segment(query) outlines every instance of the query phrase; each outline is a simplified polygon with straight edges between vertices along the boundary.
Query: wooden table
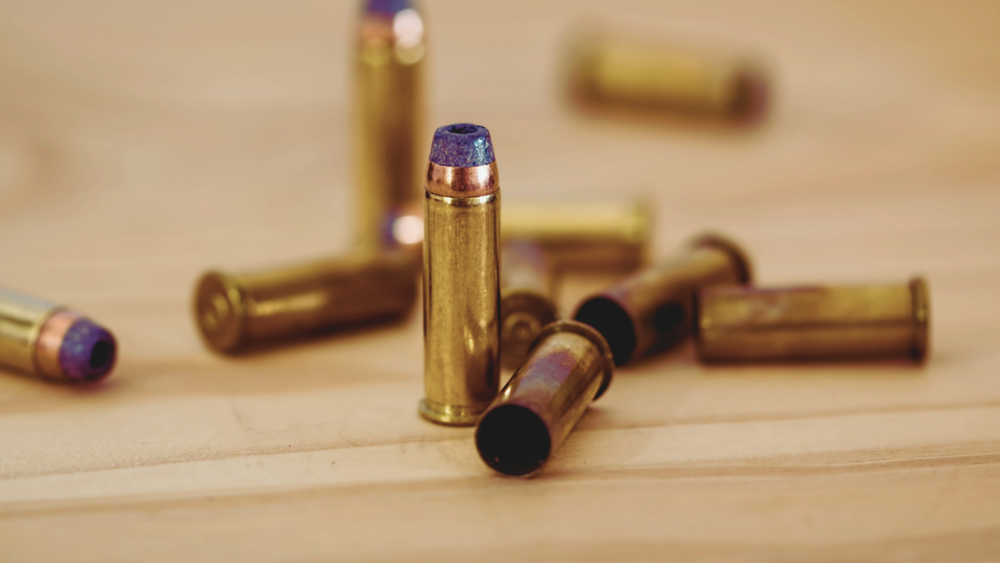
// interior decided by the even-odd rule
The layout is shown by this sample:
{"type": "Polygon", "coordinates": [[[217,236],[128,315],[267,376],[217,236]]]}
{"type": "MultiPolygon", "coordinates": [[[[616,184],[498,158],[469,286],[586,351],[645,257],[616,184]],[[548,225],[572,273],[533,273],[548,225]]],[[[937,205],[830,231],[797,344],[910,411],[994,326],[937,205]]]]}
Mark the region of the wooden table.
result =
{"type": "MultiPolygon", "coordinates": [[[[656,253],[662,256],[695,231],[716,227],[742,240],[753,253],[762,283],[903,281],[916,272],[928,276],[932,301],[932,354],[926,367],[881,363],[704,368],[686,347],[621,370],[608,393],[591,409],[542,476],[527,481],[496,476],[477,457],[469,429],[438,428],[416,417],[422,384],[420,312],[398,325],[349,333],[247,358],[224,359],[203,349],[188,310],[194,278],[207,267],[250,268],[348,249],[352,219],[349,51],[354,2],[212,0],[153,3],[8,0],[0,5],[0,284],[72,304],[115,330],[122,348],[119,369],[106,384],[92,391],[58,387],[19,377],[0,377],[0,561],[652,560],[1000,559],[1000,39],[997,3],[732,1],[500,2],[428,1],[423,5],[431,34],[432,125],[469,120],[492,130],[506,199],[648,193],[656,203],[656,253]],[[768,126],[753,134],[586,119],[565,108],[558,90],[558,48],[568,24],[588,17],[666,37],[760,52],[775,70],[775,107],[768,126]]],[[[606,281],[596,277],[566,280],[564,307],[606,281]]]]}

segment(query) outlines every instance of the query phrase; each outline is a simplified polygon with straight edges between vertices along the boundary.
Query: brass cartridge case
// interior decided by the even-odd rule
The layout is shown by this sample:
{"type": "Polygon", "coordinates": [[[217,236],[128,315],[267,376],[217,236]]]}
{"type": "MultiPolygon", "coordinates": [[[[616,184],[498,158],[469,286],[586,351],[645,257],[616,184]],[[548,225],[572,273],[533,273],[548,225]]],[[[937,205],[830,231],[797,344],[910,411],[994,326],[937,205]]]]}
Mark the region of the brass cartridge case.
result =
{"type": "Polygon", "coordinates": [[[513,370],[521,365],[529,352],[531,343],[542,328],[558,319],[559,315],[554,299],[555,288],[554,271],[546,253],[539,245],[525,241],[504,242],[501,251],[500,349],[502,366],[513,370]]]}
{"type": "Polygon", "coordinates": [[[57,304],[12,291],[0,288],[0,365],[38,378],[64,383],[85,383],[99,380],[112,372],[117,356],[117,343],[111,333],[77,312],[57,304]]]}
{"type": "Polygon", "coordinates": [[[569,90],[573,99],[585,107],[621,110],[639,114],[672,113],[746,123],[756,121],[765,114],[768,101],[768,80],[760,65],[753,61],[737,57],[654,43],[603,33],[579,33],[569,47],[569,90]]]}
{"type": "Polygon", "coordinates": [[[476,432],[477,449],[484,462],[495,470],[508,475],[527,476],[537,472],[558,448],[592,402],[606,391],[613,376],[614,364],[610,348],[601,335],[587,325],[573,321],[558,321],[547,326],[539,333],[528,358],[513,376],[482,418],[476,432]]]}
{"type": "Polygon", "coordinates": [[[409,0],[366,0],[358,28],[355,62],[355,128],[354,145],[356,164],[356,180],[359,211],[358,241],[362,247],[370,249],[391,248],[412,238],[415,228],[419,229],[419,214],[415,221],[410,212],[420,206],[423,145],[422,136],[425,103],[423,77],[426,48],[423,20],[409,0]]]}
{"type": "Polygon", "coordinates": [[[214,270],[205,273],[196,284],[193,301],[195,321],[206,344],[221,353],[237,353],[258,346],[281,342],[290,337],[399,317],[411,309],[416,299],[417,268],[410,257],[400,253],[360,253],[351,256],[238,275],[214,270]]]}
{"type": "Polygon", "coordinates": [[[929,294],[926,281],[916,276],[908,284],[834,287],[812,286],[773,289],[744,287],[708,288],[701,292],[698,300],[697,357],[703,362],[887,358],[907,358],[923,363],[929,350],[929,294]]]}
{"type": "Polygon", "coordinates": [[[419,413],[430,421],[446,425],[469,426],[474,424],[496,396],[499,386],[499,260],[498,254],[500,190],[497,168],[488,131],[484,127],[468,124],[457,124],[440,128],[435,133],[427,174],[424,216],[425,233],[423,254],[425,395],[419,405],[419,413]]]}
{"type": "Polygon", "coordinates": [[[693,315],[695,292],[701,288],[716,285],[748,284],[753,279],[748,255],[735,243],[721,236],[709,234],[696,237],[677,255],[625,278],[604,291],[585,299],[576,311],[574,318],[595,328],[608,342],[613,352],[616,365],[622,365],[654,349],[659,349],[672,345],[693,332],[695,320],[693,315]]]}
{"type": "Polygon", "coordinates": [[[550,257],[557,271],[604,271],[629,272],[643,266],[647,261],[652,229],[651,205],[640,200],[611,201],[507,202],[500,234],[503,240],[528,240],[540,244],[550,257]]]}

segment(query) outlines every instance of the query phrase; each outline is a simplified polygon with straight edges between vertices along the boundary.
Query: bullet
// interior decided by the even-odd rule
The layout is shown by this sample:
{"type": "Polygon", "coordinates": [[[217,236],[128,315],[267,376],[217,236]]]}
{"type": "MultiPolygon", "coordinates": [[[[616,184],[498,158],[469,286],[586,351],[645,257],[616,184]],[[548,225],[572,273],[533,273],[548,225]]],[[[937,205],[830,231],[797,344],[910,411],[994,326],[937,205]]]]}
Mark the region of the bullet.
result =
{"type": "Polygon", "coordinates": [[[358,240],[361,246],[370,250],[406,245],[420,228],[420,219],[411,214],[412,209],[420,205],[423,146],[421,141],[425,100],[423,88],[423,69],[426,52],[423,19],[409,0],[366,0],[358,27],[355,61],[355,134],[353,140],[355,150],[359,220],[358,240]]]}
{"type": "Polygon", "coordinates": [[[531,343],[542,328],[558,319],[559,315],[554,299],[555,288],[553,267],[544,250],[537,244],[526,241],[504,242],[501,251],[501,268],[500,335],[501,365],[509,369],[516,369],[521,365],[529,352],[531,343]]]}
{"type": "Polygon", "coordinates": [[[538,335],[528,358],[513,376],[482,418],[476,432],[476,446],[483,461],[498,472],[516,476],[527,476],[539,471],[561,444],[591,403],[605,392],[613,378],[614,363],[610,348],[602,336],[589,326],[573,321],[558,321],[547,326],[538,335]]]}
{"type": "Polygon", "coordinates": [[[438,128],[434,134],[426,177],[423,267],[425,362],[425,396],[419,405],[419,413],[432,422],[458,426],[473,426],[495,397],[499,388],[499,270],[498,257],[500,190],[498,173],[489,132],[485,127],[463,123],[438,128]]]}
{"type": "Polygon", "coordinates": [[[765,73],[757,63],[746,59],[687,48],[660,44],[602,33],[579,33],[569,48],[569,91],[574,100],[586,107],[628,111],[639,114],[672,113],[746,123],[758,120],[766,112],[768,97],[768,81],[765,73]]]}
{"type": "Polygon", "coordinates": [[[528,240],[540,244],[550,257],[557,271],[579,271],[630,272],[646,264],[652,229],[651,204],[642,200],[583,201],[575,200],[555,202],[514,202],[506,204],[501,229],[502,240],[528,240]]]}
{"type": "Polygon", "coordinates": [[[926,282],[919,276],[905,284],[837,287],[811,286],[784,288],[718,287],[704,289],[699,296],[696,343],[697,357],[704,362],[742,362],[788,360],[907,358],[919,363],[925,361],[929,343],[929,294],[926,282]]]}
{"type": "Polygon", "coordinates": [[[41,379],[63,383],[86,383],[100,380],[112,371],[117,358],[117,344],[112,334],[106,329],[70,308],[9,290],[0,288],[0,365],[41,379]]]}
{"type": "Polygon", "coordinates": [[[351,256],[237,275],[214,270],[205,273],[196,284],[193,306],[196,324],[206,344],[217,351],[229,354],[242,352],[257,346],[274,344],[295,336],[398,318],[411,309],[416,299],[416,283],[417,269],[411,258],[401,253],[359,253],[351,256]]]}
{"type": "Polygon", "coordinates": [[[745,252],[735,243],[719,235],[707,234],[695,238],[676,256],[629,276],[603,291],[584,300],[576,311],[574,318],[595,328],[608,342],[613,352],[616,365],[622,365],[655,349],[662,349],[674,344],[693,332],[695,321],[693,313],[696,290],[715,285],[741,285],[751,283],[752,275],[750,260],[745,252]]]}

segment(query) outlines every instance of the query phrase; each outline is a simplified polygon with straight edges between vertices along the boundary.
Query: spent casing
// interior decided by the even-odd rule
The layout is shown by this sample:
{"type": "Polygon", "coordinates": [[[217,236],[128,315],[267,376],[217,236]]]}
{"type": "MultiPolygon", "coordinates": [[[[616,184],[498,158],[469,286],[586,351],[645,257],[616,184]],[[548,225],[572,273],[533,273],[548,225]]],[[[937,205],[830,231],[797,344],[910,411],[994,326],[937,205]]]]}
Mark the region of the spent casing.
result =
{"type": "Polygon", "coordinates": [[[219,352],[236,353],[256,347],[283,342],[291,337],[400,317],[412,308],[416,299],[417,268],[410,255],[393,252],[359,252],[349,256],[241,274],[212,271],[205,273],[196,284],[194,295],[194,315],[197,326],[206,344],[219,352]]]}
{"type": "Polygon", "coordinates": [[[917,276],[906,284],[855,286],[811,286],[779,288],[733,287],[706,288],[699,295],[696,343],[697,357],[704,362],[740,362],[790,360],[888,358],[908,358],[918,362],[924,361],[929,347],[929,294],[926,282],[917,276]]]}
{"type": "Polygon", "coordinates": [[[515,369],[521,365],[529,352],[531,343],[542,328],[558,319],[559,313],[555,301],[555,274],[552,263],[544,249],[536,243],[525,241],[512,241],[503,244],[501,250],[501,275],[500,328],[501,364],[508,369],[515,369]]]}
{"type": "Polygon", "coordinates": [[[761,65],[752,59],[673,45],[650,42],[614,34],[598,32],[581,32],[569,43],[568,86],[573,99],[585,107],[627,111],[636,114],[671,113],[745,123],[757,121],[765,114],[768,102],[768,78],[761,65]]]}
{"type": "Polygon", "coordinates": [[[547,326],[539,333],[524,364],[518,369],[482,418],[476,432],[476,443],[480,456],[486,464],[501,473],[518,476],[530,475],[540,470],[558,448],[592,402],[605,392],[613,378],[614,362],[610,348],[602,336],[591,327],[574,321],[558,321],[547,326]]]}
{"type": "Polygon", "coordinates": [[[652,350],[664,348],[693,333],[695,320],[693,313],[696,290],[715,285],[740,285],[750,283],[752,278],[750,261],[747,255],[737,244],[726,238],[715,234],[697,236],[677,255],[633,274],[583,301],[576,311],[574,318],[595,328],[608,342],[614,354],[616,365],[622,365],[652,350]]]}

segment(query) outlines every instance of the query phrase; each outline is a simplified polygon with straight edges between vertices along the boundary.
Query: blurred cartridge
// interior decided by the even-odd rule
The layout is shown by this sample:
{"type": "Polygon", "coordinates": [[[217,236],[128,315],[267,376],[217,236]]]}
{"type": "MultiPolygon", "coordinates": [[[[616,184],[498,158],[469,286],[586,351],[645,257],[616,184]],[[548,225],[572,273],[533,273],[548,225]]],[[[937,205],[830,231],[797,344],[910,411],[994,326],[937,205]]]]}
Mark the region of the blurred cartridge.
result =
{"type": "Polygon", "coordinates": [[[461,123],[438,128],[434,134],[427,172],[424,215],[425,236],[423,257],[425,396],[419,405],[419,414],[436,423],[461,426],[473,426],[495,397],[499,388],[499,260],[498,252],[500,197],[499,178],[489,131],[483,126],[461,123]]]}
{"type": "Polygon", "coordinates": [[[548,254],[557,271],[604,271],[629,272],[646,264],[652,229],[651,205],[644,201],[633,200],[583,201],[573,200],[557,202],[508,202],[505,206],[501,232],[502,240],[530,240],[541,245],[548,254]]]}
{"type": "Polygon", "coordinates": [[[575,101],[585,107],[621,110],[642,114],[659,113],[672,113],[746,123],[758,120],[766,112],[768,97],[768,83],[766,75],[759,64],[748,59],[642,41],[619,35],[581,30],[569,43],[568,70],[570,94],[575,101]]]}
{"type": "Polygon", "coordinates": [[[357,194],[359,206],[359,243],[369,249],[393,247],[398,243],[412,244],[414,236],[419,243],[421,230],[419,210],[422,167],[422,134],[424,105],[423,76],[425,49],[423,20],[409,0],[365,0],[359,25],[355,61],[355,146],[357,194]]]}
{"type": "Polygon", "coordinates": [[[603,394],[611,382],[614,366],[610,348],[601,335],[587,325],[572,321],[559,321],[545,327],[538,335],[528,358],[512,377],[482,418],[476,432],[476,446],[483,461],[497,471],[509,475],[526,476],[538,471],[558,448],[591,403],[603,394]]]}
{"type": "Polygon", "coordinates": [[[0,288],[0,365],[47,380],[65,383],[83,383],[97,381],[109,374],[115,365],[117,354],[117,345],[113,336],[108,330],[73,310],[50,302],[0,288]]]}
{"type": "Polygon", "coordinates": [[[929,296],[926,281],[918,277],[905,284],[831,287],[813,286],[769,289],[744,287],[706,288],[699,295],[696,346],[698,359],[705,362],[888,358],[908,358],[922,363],[928,353],[929,335],[929,296]]]}
{"type": "Polygon", "coordinates": [[[411,309],[416,299],[416,268],[411,258],[401,253],[362,253],[351,256],[244,274],[233,274],[217,271],[206,272],[197,283],[194,295],[195,321],[205,342],[220,353],[237,353],[257,346],[277,343],[285,339],[330,329],[347,327],[400,317],[411,309]]]}
{"type": "Polygon", "coordinates": [[[615,362],[619,366],[652,350],[672,345],[693,332],[695,322],[693,312],[696,291],[707,286],[744,284],[751,283],[752,275],[749,257],[737,244],[719,235],[707,234],[695,238],[677,255],[625,278],[604,291],[585,299],[576,311],[574,318],[593,327],[604,336],[613,351],[615,362]]]}
{"type": "Polygon", "coordinates": [[[500,334],[501,365],[509,369],[515,369],[521,365],[529,352],[531,343],[542,328],[558,319],[558,310],[554,301],[554,274],[551,262],[543,249],[537,244],[526,241],[513,241],[502,244],[500,265],[501,269],[500,334]]]}

